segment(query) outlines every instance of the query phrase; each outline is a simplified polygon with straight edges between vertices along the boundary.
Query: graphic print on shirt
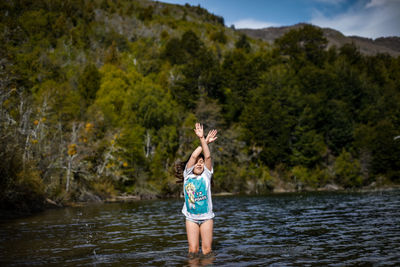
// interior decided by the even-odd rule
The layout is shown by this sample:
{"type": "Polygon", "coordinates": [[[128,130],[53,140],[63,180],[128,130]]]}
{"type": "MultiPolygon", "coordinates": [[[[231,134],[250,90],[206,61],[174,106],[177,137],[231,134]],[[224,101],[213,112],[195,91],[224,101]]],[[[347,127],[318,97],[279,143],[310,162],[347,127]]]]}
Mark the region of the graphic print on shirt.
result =
{"type": "Polygon", "coordinates": [[[185,196],[186,206],[189,213],[196,214],[201,214],[206,213],[208,212],[208,208],[207,193],[205,180],[203,178],[197,179],[189,178],[185,184],[184,189],[185,187],[185,196]]]}

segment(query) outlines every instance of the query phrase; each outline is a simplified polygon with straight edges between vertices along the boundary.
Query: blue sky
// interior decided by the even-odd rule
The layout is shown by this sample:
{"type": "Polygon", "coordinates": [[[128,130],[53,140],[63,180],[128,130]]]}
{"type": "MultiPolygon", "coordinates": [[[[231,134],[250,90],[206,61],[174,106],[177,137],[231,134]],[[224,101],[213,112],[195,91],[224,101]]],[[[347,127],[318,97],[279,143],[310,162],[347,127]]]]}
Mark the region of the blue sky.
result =
{"type": "Polygon", "coordinates": [[[284,26],[291,25],[303,22],[310,23],[322,27],[329,27],[340,31],[346,35],[354,35],[371,38],[394,36],[400,36],[400,0],[161,0],[161,2],[175,3],[183,5],[188,2],[191,5],[199,5],[205,8],[212,13],[223,17],[227,26],[235,25],[235,28],[264,28],[274,26],[284,26]]]}

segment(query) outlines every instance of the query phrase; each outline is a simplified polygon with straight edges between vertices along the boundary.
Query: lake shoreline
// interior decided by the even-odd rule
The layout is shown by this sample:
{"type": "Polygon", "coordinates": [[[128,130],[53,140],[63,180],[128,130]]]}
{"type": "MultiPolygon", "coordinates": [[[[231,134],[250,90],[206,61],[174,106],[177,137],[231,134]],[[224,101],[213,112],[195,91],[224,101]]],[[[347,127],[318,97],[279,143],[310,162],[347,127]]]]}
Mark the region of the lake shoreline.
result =
{"type": "Polygon", "coordinates": [[[385,191],[397,190],[400,189],[400,184],[383,185],[377,186],[374,184],[366,186],[359,188],[345,188],[339,185],[335,184],[328,184],[323,187],[315,188],[307,187],[295,188],[294,186],[288,187],[278,187],[271,191],[272,194],[287,193],[292,193],[311,192],[309,193],[316,192],[357,192],[362,193],[366,192],[385,191]]]}
{"type": "Polygon", "coordinates": [[[286,193],[251,196],[242,195],[236,196],[218,196],[214,198],[216,215],[213,233],[213,249],[215,256],[212,263],[202,261],[203,257],[188,257],[187,250],[188,245],[183,216],[180,211],[184,200],[179,198],[151,201],[140,201],[125,203],[92,203],[73,208],[47,210],[33,216],[8,221],[0,225],[0,246],[2,250],[0,261],[4,266],[41,265],[63,265],[70,263],[75,266],[81,265],[90,266],[147,266],[204,266],[235,266],[239,264],[245,266],[291,265],[295,266],[312,265],[376,265],[399,266],[399,237],[400,212],[399,205],[400,189],[386,192],[362,193],[319,192],[309,193],[286,193]]]}
{"type": "MultiPolygon", "coordinates": [[[[100,197],[92,199],[88,201],[63,201],[57,202],[48,198],[44,200],[43,206],[34,210],[25,210],[21,211],[0,209],[0,222],[32,216],[51,209],[57,209],[71,207],[81,207],[93,204],[110,203],[126,203],[146,200],[167,199],[173,199],[178,197],[167,197],[156,195],[152,195],[148,194],[144,195],[138,195],[123,194],[101,199],[100,197]]],[[[240,193],[224,192],[212,193],[216,197],[232,196],[271,195],[305,193],[322,193],[326,192],[339,193],[358,193],[379,192],[377,191],[386,192],[396,190],[400,190],[400,184],[391,184],[393,185],[371,186],[367,186],[355,189],[347,189],[334,185],[329,185],[322,188],[313,189],[311,188],[303,188],[300,190],[296,190],[292,188],[278,188],[269,192],[261,194],[254,193],[240,193]]]]}

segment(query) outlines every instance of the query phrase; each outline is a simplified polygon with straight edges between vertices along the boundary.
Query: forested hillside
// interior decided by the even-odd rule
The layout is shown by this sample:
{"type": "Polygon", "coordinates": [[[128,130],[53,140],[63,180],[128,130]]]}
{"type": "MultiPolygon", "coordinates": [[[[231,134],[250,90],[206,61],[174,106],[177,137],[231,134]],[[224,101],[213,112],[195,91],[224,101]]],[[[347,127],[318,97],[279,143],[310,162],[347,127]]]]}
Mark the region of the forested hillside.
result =
{"type": "MultiPolygon", "coordinates": [[[[335,46],[336,47],[341,47],[346,44],[354,44],[362,55],[373,56],[379,53],[386,53],[394,57],[400,56],[400,37],[393,36],[391,37],[381,37],[374,40],[369,38],[354,36],[345,36],[339,31],[328,28],[320,28],[328,42],[327,47],[335,46]]],[[[260,29],[239,29],[238,31],[254,38],[259,38],[272,44],[277,38],[283,37],[282,36],[292,30],[301,28],[307,24],[301,23],[289,26],[271,27],[260,29]]]]}
{"type": "Polygon", "coordinates": [[[352,45],[327,49],[327,42],[321,30],[308,25],[289,32],[271,44],[249,38],[224,25],[224,18],[211,14],[199,6],[180,6],[149,1],[77,0],[5,0],[0,3],[1,16],[0,47],[1,58],[0,111],[0,209],[39,207],[46,197],[55,201],[84,201],[124,194],[152,197],[178,196],[181,188],[173,176],[174,163],[178,160],[186,160],[198,142],[192,130],[196,121],[204,123],[206,132],[213,128],[219,129],[219,139],[211,146],[215,166],[213,192],[256,193],[284,190],[310,190],[329,187],[356,188],[371,185],[388,185],[400,182],[400,139],[394,140],[400,133],[400,59],[383,54],[364,56],[352,45]]]}

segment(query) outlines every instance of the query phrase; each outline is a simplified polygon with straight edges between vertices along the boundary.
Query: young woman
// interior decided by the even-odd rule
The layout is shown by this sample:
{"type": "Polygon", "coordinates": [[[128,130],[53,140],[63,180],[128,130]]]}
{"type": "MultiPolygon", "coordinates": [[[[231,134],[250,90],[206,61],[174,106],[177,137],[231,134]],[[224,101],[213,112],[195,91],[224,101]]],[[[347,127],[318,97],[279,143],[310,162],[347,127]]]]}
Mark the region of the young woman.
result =
{"type": "Polygon", "coordinates": [[[194,131],[200,141],[201,145],[194,150],[186,163],[182,163],[180,167],[176,167],[176,176],[182,180],[184,185],[183,187],[185,200],[182,212],[186,218],[186,228],[189,247],[189,254],[197,254],[199,251],[199,241],[201,236],[201,249],[203,254],[206,255],[212,251],[213,225],[213,221],[214,215],[212,207],[211,188],[211,179],[213,172],[211,155],[208,144],[214,142],[217,138],[217,130],[213,130],[209,132],[206,138],[204,136],[203,127],[200,123],[196,123],[194,131]],[[185,164],[184,170],[182,172],[183,167],[182,164],[185,164]]]}

